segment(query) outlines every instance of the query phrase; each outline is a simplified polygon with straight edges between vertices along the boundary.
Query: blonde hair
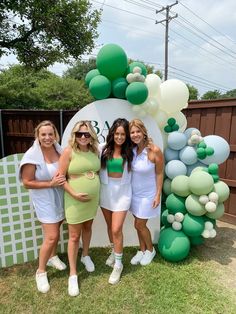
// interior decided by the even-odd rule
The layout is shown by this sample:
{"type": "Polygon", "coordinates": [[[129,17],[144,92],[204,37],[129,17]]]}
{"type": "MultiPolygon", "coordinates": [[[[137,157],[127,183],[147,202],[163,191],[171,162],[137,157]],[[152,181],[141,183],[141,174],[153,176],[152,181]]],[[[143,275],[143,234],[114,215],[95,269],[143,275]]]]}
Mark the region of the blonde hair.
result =
{"type": "Polygon", "coordinates": [[[96,133],[90,121],[85,120],[81,120],[76,123],[71,132],[71,135],[68,142],[72,149],[76,151],[79,151],[79,149],[76,139],[75,133],[79,131],[82,126],[86,126],[88,130],[88,132],[91,136],[91,141],[88,146],[89,150],[97,154],[98,154],[98,138],[96,133]]]}
{"type": "Polygon", "coordinates": [[[39,131],[41,127],[46,126],[51,126],[53,128],[56,141],[59,142],[60,138],[59,134],[56,127],[55,126],[50,120],[45,120],[41,122],[36,126],[36,127],[34,131],[34,135],[35,139],[38,139],[39,137],[39,131]]]}
{"type": "Polygon", "coordinates": [[[148,137],[148,133],[146,128],[143,122],[139,119],[134,119],[130,121],[129,126],[129,130],[130,132],[132,127],[136,127],[141,131],[144,136],[144,142],[145,146],[147,146],[152,143],[152,139],[148,137]]]}

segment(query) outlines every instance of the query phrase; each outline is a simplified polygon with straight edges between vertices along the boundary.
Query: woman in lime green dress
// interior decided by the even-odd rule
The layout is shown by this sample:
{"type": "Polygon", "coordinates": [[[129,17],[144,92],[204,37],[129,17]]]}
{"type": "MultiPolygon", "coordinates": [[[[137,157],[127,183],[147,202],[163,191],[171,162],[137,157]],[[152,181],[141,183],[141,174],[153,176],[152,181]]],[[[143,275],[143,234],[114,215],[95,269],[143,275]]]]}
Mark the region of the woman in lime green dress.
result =
{"type": "Polygon", "coordinates": [[[80,121],[74,126],[69,140],[69,144],[62,153],[59,164],[59,173],[67,176],[67,180],[64,185],[65,193],[65,214],[68,225],[69,234],[68,247],[68,256],[70,268],[70,274],[68,284],[68,291],[69,295],[74,296],[78,295],[79,291],[77,275],[77,269],[76,269],[80,235],[82,232],[83,249],[81,261],[89,272],[95,271],[94,265],[88,254],[92,231],[92,224],[97,212],[99,197],[100,183],[98,173],[100,169],[100,163],[98,151],[98,141],[97,136],[90,122],[86,121],[80,121]]]}

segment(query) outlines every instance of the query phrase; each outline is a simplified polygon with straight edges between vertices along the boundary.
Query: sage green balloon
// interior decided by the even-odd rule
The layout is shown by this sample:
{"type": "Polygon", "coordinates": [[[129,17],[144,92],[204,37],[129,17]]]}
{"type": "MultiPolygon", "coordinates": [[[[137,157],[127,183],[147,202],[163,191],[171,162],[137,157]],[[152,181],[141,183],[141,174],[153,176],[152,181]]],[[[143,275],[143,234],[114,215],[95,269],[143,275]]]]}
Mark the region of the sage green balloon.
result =
{"type": "Polygon", "coordinates": [[[166,206],[168,209],[170,214],[174,214],[178,212],[180,212],[184,214],[186,213],[185,200],[185,198],[179,196],[174,194],[175,193],[172,193],[167,197],[166,202],[166,206]]]}
{"type": "Polygon", "coordinates": [[[215,212],[210,213],[206,213],[206,216],[213,219],[218,219],[222,217],[224,213],[225,209],[224,205],[225,204],[222,203],[218,204],[218,205],[215,212]]]}
{"type": "Polygon", "coordinates": [[[187,211],[191,214],[195,216],[203,216],[206,212],[205,206],[199,202],[199,196],[198,196],[194,194],[190,194],[186,199],[185,204],[187,211]]]}
{"type": "Polygon", "coordinates": [[[221,203],[227,200],[229,196],[230,192],[230,190],[228,186],[225,182],[221,181],[219,181],[214,184],[214,186],[213,191],[217,193],[219,197],[218,202],[221,203]]]}
{"type": "Polygon", "coordinates": [[[213,190],[214,185],[214,181],[211,175],[204,171],[194,171],[196,172],[192,172],[189,178],[189,187],[192,193],[193,193],[200,196],[201,195],[205,195],[209,193],[213,190]]]}
{"type": "Polygon", "coordinates": [[[203,217],[201,216],[194,216],[188,213],[187,213],[182,224],[182,229],[185,234],[192,237],[200,236],[204,230],[204,223],[205,221],[203,217]]]}
{"type": "Polygon", "coordinates": [[[166,178],[163,183],[163,192],[168,196],[170,193],[171,195],[171,180],[168,178],[166,178]]]}
{"type": "Polygon", "coordinates": [[[190,194],[191,194],[191,191],[189,189],[189,177],[184,175],[178,175],[172,180],[171,185],[171,192],[174,193],[179,196],[186,197],[190,194]]]}
{"type": "Polygon", "coordinates": [[[190,249],[190,242],[188,237],[181,231],[176,231],[171,228],[165,228],[161,230],[159,239],[158,244],[158,248],[160,253],[162,257],[168,261],[173,262],[178,262],[184,259],[188,256],[190,249]]]}

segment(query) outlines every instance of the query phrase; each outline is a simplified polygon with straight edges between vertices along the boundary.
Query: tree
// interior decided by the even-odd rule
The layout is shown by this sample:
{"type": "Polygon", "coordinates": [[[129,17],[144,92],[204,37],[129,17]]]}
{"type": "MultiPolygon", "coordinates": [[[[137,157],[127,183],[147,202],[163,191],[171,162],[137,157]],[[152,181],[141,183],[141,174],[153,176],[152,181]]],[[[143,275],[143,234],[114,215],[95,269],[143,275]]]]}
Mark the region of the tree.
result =
{"type": "Polygon", "coordinates": [[[16,65],[5,71],[0,74],[0,108],[3,109],[76,109],[94,101],[94,98],[90,95],[83,82],[70,78],[62,78],[44,69],[37,71],[33,69],[29,69],[21,65],[16,65]]]}
{"type": "Polygon", "coordinates": [[[24,0],[2,0],[0,3],[0,57],[5,54],[11,53],[15,53],[19,61],[24,64],[31,67],[38,68],[47,67],[56,62],[68,62],[72,59],[78,59],[82,54],[90,52],[94,46],[94,41],[97,37],[96,29],[100,18],[100,13],[96,10],[91,10],[91,4],[86,0],[24,0]]]}
{"type": "Polygon", "coordinates": [[[96,68],[96,60],[95,58],[91,58],[87,61],[85,61],[77,60],[75,64],[67,70],[65,72],[63,75],[64,77],[68,77],[73,78],[79,80],[84,80],[87,73],[91,70],[96,68]]]}
{"type": "Polygon", "coordinates": [[[221,93],[217,90],[213,90],[215,91],[209,91],[202,95],[201,99],[209,100],[212,99],[218,99],[222,98],[222,97],[221,93]]]}
{"type": "Polygon", "coordinates": [[[236,98],[236,89],[232,89],[234,90],[230,90],[226,92],[226,93],[222,95],[222,98],[236,98]]]}
{"type": "Polygon", "coordinates": [[[189,100],[197,100],[199,95],[198,89],[193,86],[189,84],[186,84],[188,88],[189,92],[189,100]]]}

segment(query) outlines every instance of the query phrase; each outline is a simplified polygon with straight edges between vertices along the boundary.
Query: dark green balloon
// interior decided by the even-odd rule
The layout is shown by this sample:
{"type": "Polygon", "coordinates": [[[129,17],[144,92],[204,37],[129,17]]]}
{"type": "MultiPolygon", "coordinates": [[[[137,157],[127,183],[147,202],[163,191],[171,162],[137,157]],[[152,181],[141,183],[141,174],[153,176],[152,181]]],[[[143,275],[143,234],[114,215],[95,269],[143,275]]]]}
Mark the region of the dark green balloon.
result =
{"type": "Polygon", "coordinates": [[[182,224],[182,229],[185,234],[192,237],[200,236],[204,230],[204,223],[205,221],[203,217],[201,216],[194,216],[188,213],[187,213],[182,224]]]}
{"type": "Polygon", "coordinates": [[[200,245],[204,243],[204,238],[201,236],[198,236],[194,237],[189,237],[189,238],[191,245],[200,245]]]}
{"type": "Polygon", "coordinates": [[[181,261],[182,260],[188,256],[190,249],[190,242],[188,237],[181,231],[176,231],[171,228],[163,228],[160,233],[160,237],[158,243],[158,248],[162,257],[168,261],[175,262],[181,261]]]}
{"type": "Polygon", "coordinates": [[[185,205],[185,198],[177,195],[173,193],[172,193],[167,197],[166,202],[166,206],[168,209],[170,214],[174,214],[178,212],[180,212],[184,214],[187,212],[185,205]]]}
{"type": "Polygon", "coordinates": [[[130,64],[129,65],[127,69],[127,74],[129,73],[133,73],[133,69],[136,67],[140,67],[141,69],[141,74],[145,76],[145,78],[147,74],[147,70],[144,64],[138,61],[135,61],[130,64]]]}
{"type": "Polygon", "coordinates": [[[105,76],[99,75],[97,76],[96,76],[90,81],[89,88],[90,93],[92,94],[94,98],[99,99],[99,100],[107,98],[111,93],[111,83],[105,76]]]}
{"type": "Polygon", "coordinates": [[[97,56],[96,63],[98,69],[100,73],[108,78],[108,79],[113,80],[120,77],[124,76],[126,72],[128,65],[128,61],[127,56],[124,50],[119,46],[115,44],[107,44],[101,48],[97,56]]]}
{"type": "Polygon", "coordinates": [[[127,85],[128,87],[128,83],[125,78],[121,77],[123,78],[118,78],[112,82],[112,92],[115,98],[123,99],[127,96],[125,96],[127,85]]]}
{"type": "Polygon", "coordinates": [[[148,90],[145,84],[141,82],[131,82],[126,89],[126,97],[129,102],[135,105],[137,105],[141,104],[147,99],[148,95],[148,90]]]}
{"type": "Polygon", "coordinates": [[[171,118],[168,119],[167,122],[169,126],[174,126],[176,122],[176,120],[175,119],[171,117],[171,118]]]}

